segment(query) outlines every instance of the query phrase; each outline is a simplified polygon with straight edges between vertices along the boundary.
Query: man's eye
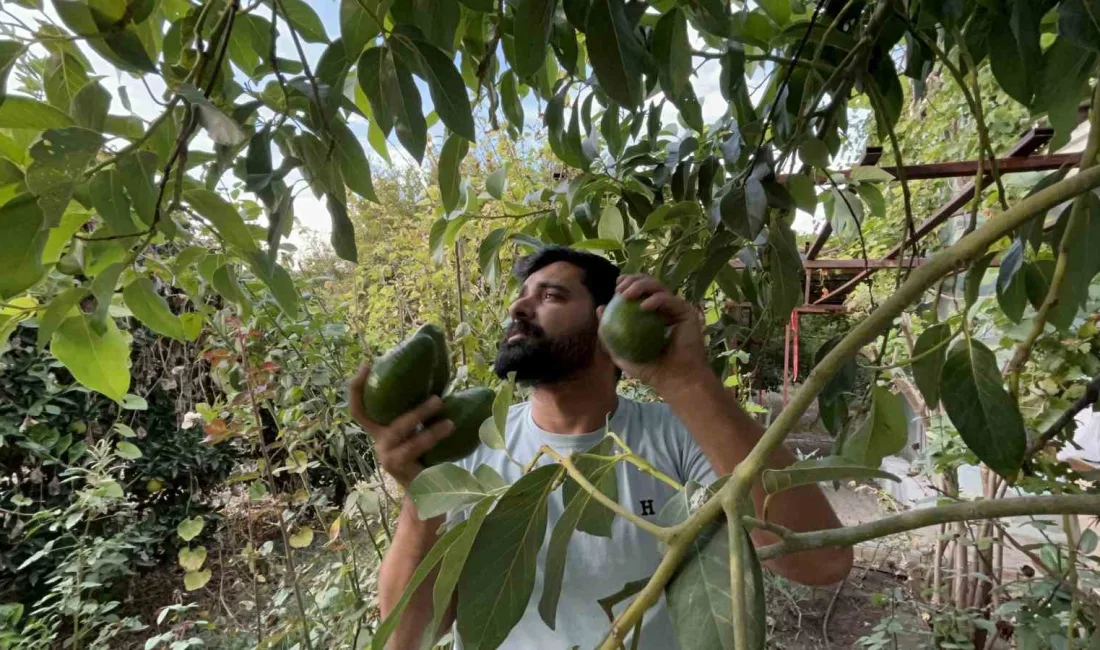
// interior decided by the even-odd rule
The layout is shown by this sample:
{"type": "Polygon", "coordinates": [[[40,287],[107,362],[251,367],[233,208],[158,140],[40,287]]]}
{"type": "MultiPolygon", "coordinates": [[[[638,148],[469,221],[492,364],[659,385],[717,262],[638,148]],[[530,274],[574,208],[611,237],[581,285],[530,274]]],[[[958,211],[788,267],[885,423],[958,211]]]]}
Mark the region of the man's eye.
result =
{"type": "Polygon", "coordinates": [[[560,294],[553,292],[546,292],[544,295],[544,299],[551,300],[557,300],[561,298],[560,294]]]}

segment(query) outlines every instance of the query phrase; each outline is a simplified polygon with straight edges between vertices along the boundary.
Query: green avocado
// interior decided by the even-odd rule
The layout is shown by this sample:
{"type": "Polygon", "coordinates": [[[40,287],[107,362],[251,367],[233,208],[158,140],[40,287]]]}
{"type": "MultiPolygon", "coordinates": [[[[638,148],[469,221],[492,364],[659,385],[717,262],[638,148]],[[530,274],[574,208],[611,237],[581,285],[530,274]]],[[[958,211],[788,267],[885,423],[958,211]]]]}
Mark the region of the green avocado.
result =
{"type": "Polygon", "coordinates": [[[443,395],[451,379],[451,371],[450,354],[447,343],[446,336],[441,328],[434,324],[429,323],[422,326],[415,335],[430,337],[436,347],[436,360],[431,392],[436,395],[443,395]]]}
{"type": "Polygon", "coordinates": [[[417,406],[431,396],[436,376],[435,371],[437,349],[432,337],[414,335],[377,359],[364,386],[362,396],[365,412],[370,419],[381,425],[388,425],[396,418],[417,406]]]}
{"type": "Polygon", "coordinates": [[[453,432],[422,455],[419,461],[426,466],[458,460],[471,454],[480,444],[479,431],[483,422],[491,416],[495,393],[487,388],[479,387],[456,392],[444,398],[442,407],[436,417],[436,421],[450,419],[455,425],[453,432]]]}
{"type": "Polygon", "coordinates": [[[660,357],[666,346],[668,339],[666,322],[656,312],[641,310],[641,300],[628,300],[623,298],[621,294],[616,294],[605,308],[599,326],[599,335],[602,342],[613,355],[634,363],[648,363],[660,357]]]}

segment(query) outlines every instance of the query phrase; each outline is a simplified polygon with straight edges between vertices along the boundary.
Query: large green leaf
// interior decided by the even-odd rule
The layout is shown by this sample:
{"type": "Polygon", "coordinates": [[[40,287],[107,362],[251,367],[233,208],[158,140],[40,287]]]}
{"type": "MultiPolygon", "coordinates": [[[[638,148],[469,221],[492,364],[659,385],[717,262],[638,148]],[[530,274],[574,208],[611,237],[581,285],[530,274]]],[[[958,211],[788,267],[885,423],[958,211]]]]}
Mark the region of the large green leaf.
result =
{"type": "Polygon", "coordinates": [[[924,398],[926,404],[929,409],[934,409],[939,402],[941,374],[947,353],[947,341],[952,338],[950,326],[945,323],[937,323],[924,330],[918,338],[912,352],[914,360],[911,365],[915,383],[924,398]]]}
{"type": "Polygon", "coordinates": [[[586,22],[586,45],[592,66],[600,86],[612,100],[625,107],[634,108],[642,103],[643,94],[642,71],[646,53],[627,14],[623,0],[593,0],[586,22]]]}
{"type": "Polygon", "coordinates": [[[870,411],[858,429],[848,432],[838,440],[838,455],[851,462],[878,469],[884,457],[898,453],[905,445],[908,439],[908,425],[903,398],[891,392],[887,387],[875,386],[871,392],[870,411]]]}
{"type": "Polygon", "coordinates": [[[428,85],[434,108],[440,119],[450,130],[459,134],[471,142],[475,142],[475,131],[471,107],[462,78],[450,56],[426,41],[414,40],[414,44],[423,59],[423,72],[428,85]]]}
{"type": "MultiPolygon", "coordinates": [[[[94,159],[103,143],[103,136],[93,131],[78,127],[47,130],[30,148],[31,162],[26,171],[26,183],[29,190],[38,196],[38,202],[49,227],[56,226],[69,203],[77,182],[81,180],[86,169],[94,159]]],[[[7,105],[7,100],[0,107],[7,105]]]]}
{"type": "Polygon", "coordinates": [[[978,341],[967,339],[955,344],[948,355],[941,373],[941,401],[949,418],[970,450],[985,464],[1002,476],[1011,479],[1021,467],[1027,443],[1027,437],[1021,415],[1014,401],[1004,388],[998,363],[995,354],[978,341]]]}
{"type": "Polygon", "coordinates": [[[73,287],[62,292],[52,299],[44,312],[38,317],[39,325],[37,335],[37,345],[39,350],[45,349],[57,328],[72,315],[77,314],[78,305],[90,293],[86,287],[73,287]]]}
{"type": "Polygon", "coordinates": [[[763,228],[767,214],[767,198],[762,184],[756,177],[750,177],[742,183],[735,181],[731,182],[719,206],[721,219],[728,229],[750,241],[754,240],[763,228]]]}
{"type": "Polygon", "coordinates": [[[802,263],[793,231],[786,223],[777,220],[770,225],[767,249],[767,259],[769,275],[769,297],[768,308],[773,318],[781,320],[788,318],[792,310],[801,304],[804,298],[802,288],[802,263]]]}
{"type": "Polygon", "coordinates": [[[479,481],[468,471],[452,463],[442,463],[427,468],[419,473],[409,486],[408,495],[416,506],[419,519],[424,520],[455,511],[477,502],[487,496],[479,481]]]}
{"type": "Polygon", "coordinates": [[[1087,306],[1090,282],[1100,270],[1100,198],[1090,191],[1077,199],[1074,206],[1063,213],[1066,223],[1074,223],[1073,232],[1067,232],[1066,269],[1057,300],[1050,314],[1050,322],[1061,330],[1067,329],[1073,322],[1080,308],[1087,306]],[[1080,212],[1075,220],[1067,219],[1072,209],[1080,212]]]}
{"type": "Polygon", "coordinates": [[[251,313],[252,307],[251,301],[245,293],[238,280],[233,266],[227,263],[218,267],[212,275],[212,285],[216,292],[228,301],[237,305],[244,320],[247,321],[251,313]]]}
{"type": "Polygon", "coordinates": [[[1096,0],[1066,0],[1058,5],[1058,29],[1059,33],[1081,47],[1088,48],[1100,52],[1100,3],[1096,0]]]}
{"type": "Polygon", "coordinates": [[[210,222],[218,234],[224,239],[226,243],[246,253],[257,249],[255,241],[236,208],[217,194],[205,189],[190,189],[183,193],[184,198],[196,212],[210,222]]]}
{"type": "Polygon", "coordinates": [[[97,172],[92,178],[89,188],[89,194],[92,205],[101,218],[105,221],[113,234],[122,235],[137,233],[139,229],[132,218],[129,199],[125,193],[123,176],[121,172],[114,168],[109,168],[97,172]]]}
{"type": "MultiPolygon", "coordinates": [[[[556,615],[566,563],[569,542],[575,529],[597,536],[610,537],[615,514],[601,504],[588,492],[571,479],[567,479],[563,487],[564,512],[555,525],[547,548],[543,579],[543,588],[539,604],[539,612],[542,619],[550,629],[556,629],[556,615]]],[[[613,501],[618,502],[615,462],[580,456],[574,460],[578,470],[602,493],[613,501]]],[[[611,454],[613,442],[611,438],[606,438],[585,453],[601,455],[611,454]]]]}
{"type": "MultiPolygon", "coordinates": [[[[58,114],[68,116],[72,103],[72,99],[88,81],[88,68],[78,57],[68,52],[59,52],[51,57],[47,64],[43,81],[43,87],[48,105],[58,110],[58,114]]],[[[55,124],[43,128],[53,128],[71,125],[71,121],[61,124],[55,124]]]]}
{"type": "Polygon", "coordinates": [[[108,114],[111,102],[111,96],[96,79],[87,83],[73,98],[70,112],[79,126],[95,131],[102,131],[108,114]]]}
{"type": "Polygon", "coordinates": [[[365,50],[360,57],[357,66],[357,75],[360,89],[367,100],[374,118],[371,122],[372,127],[377,127],[385,136],[392,130],[394,118],[390,111],[385,89],[383,85],[383,78],[392,74],[393,59],[387,47],[372,47],[365,50]]]}
{"type": "Polygon", "coordinates": [[[252,272],[267,285],[276,301],[285,314],[293,320],[297,319],[299,314],[298,305],[299,299],[297,289],[291,276],[280,264],[271,262],[258,248],[247,255],[252,272]]]}
{"type": "Polygon", "coordinates": [[[341,0],[340,7],[340,27],[341,36],[348,60],[356,60],[370,41],[374,39],[381,31],[377,21],[374,17],[377,13],[379,3],[369,0],[341,0]]]}
{"type": "Polygon", "coordinates": [[[373,185],[370,164],[360,144],[358,139],[346,124],[339,120],[334,120],[329,126],[329,130],[334,139],[337,156],[338,154],[343,181],[352,191],[367,200],[378,202],[373,185]]]}
{"type": "Polygon", "coordinates": [[[503,111],[510,124],[518,130],[522,132],[524,121],[524,110],[517,89],[517,82],[513,70],[508,70],[501,77],[499,84],[499,88],[503,111]]]}
{"type": "Polygon", "coordinates": [[[53,335],[51,341],[51,354],[58,359],[80,384],[103,394],[120,403],[130,387],[130,337],[120,332],[112,319],[106,319],[103,333],[97,332],[86,315],[75,315],[64,321],[53,335]]]}
{"type": "Polygon", "coordinates": [[[0,97],[6,96],[6,85],[8,76],[17,59],[27,50],[23,44],[15,41],[5,40],[0,40],[0,97]]]}
{"type": "Polygon", "coordinates": [[[661,17],[653,31],[653,55],[657,63],[658,76],[662,88],[670,98],[678,100],[691,90],[692,62],[691,46],[688,38],[687,21],[684,11],[675,6],[661,17]]]}
{"type": "Polygon", "coordinates": [[[899,478],[887,472],[855,463],[842,457],[831,456],[823,458],[813,458],[799,461],[781,470],[767,469],[762,473],[761,479],[763,487],[768,494],[773,494],[805,485],[843,480],[884,479],[899,482],[899,478]]]}
{"type": "Polygon", "coordinates": [[[518,0],[514,6],[514,54],[513,63],[515,72],[522,80],[536,73],[543,65],[551,34],[554,13],[557,6],[557,0],[518,0]]]}
{"type": "MultiPolygon", "coordinates": [[[[731,594],[729,533],[726,521],[714,521],[693,542],[686,556],[665,588],[668,610],[681,650],[700,650],[733,649],[734,637],[731,594]]],[[[753,544],[743,527],[742,560],[746,579],[741,587],[748,612],[750,649],[763,650],[767,630],[762,568],[756,556],[753,544]]],[[[706,489],[691,484],[668,501],[657,517],[662,525],[673,525],[688,519],[696,490],[706,489]]]]}
{"type": "MultiPolygon", "coordinates": [[[[841,365],[825,385],[818,395],[818,402],[820,417],[828,432],[835,437],[843,431],[849,421],[848,400],[856,384],[858,368],[855,358],[848,358],[841,365]]],[[[823,343],[815,352],[814,365],[818,365],[824,358],[840,341],[843,335],[837,335],[823,343]]]]}
{"type": "Polygon", "coordinates": [[[387,48],[382,53],[382,62],[380,66],[380,82],[387,113],[393,117],[398,139],[405,148],[418,162],[422,162],[426,145],[427,125],[422,112],[421,97],[409,70],[403,63],[395,60],[393,52],[387,48]]]}
{"type": "Polygon", "coordinates": [[[120,158],[116,166],[122,176],[126,189],[139,220],[147,226],[152,225],[156,211],[158,194],[153,182],[157,164],[157,155],[147,151],[139,151],[120,158]]]}
{"type": "Polygon", "coordinates": [[[356,238],[353,224],[349,216],[344,198],[329,194],[326,198],[326,202],[332,223],[332,228],[330,240],[334,250],[340,258],[353,263],[358,263],[356,238]]]}
{"type": "Polygon", "coordinates": [[[498,647],[523,615],[534,587],[537,568],[537,557],[544,539],[547,522],[547,500],[562,470],[558,465],[546,465],[526,474],[510,487],[483,524],[461,574],[457,589],[457,628],[466,649],[473,650],[490,650],[498,647]]]}
{"type": "Polygon", "coordinates": [[[1042,70],[1031,107],[1033,114],[1047,113],[1057,134],[1050,145],[1053,149],[1063,146],[1069,139],[1070,134],[1077,124],[1077,107],[1088,95],[1088,81],[1097,61],[1097,53],[1079,46],[1063,35],[1044,51],[1042,70]]]}
{"type": "Polygon", "coordinates": [[[3,235],[0,239],[0,267],[3,271],[0,275],[0,299],[12,299],[39,281],[45,272],[42,262],[42,254],[48,238],[48,230],[45,223],[45,217],[34,196],[30,194],[22,194],[7,201],[0,209],[0,231],[3,235]]]}
{"type": "Polygon", "coordinates": [[[243,143],[247,136],[239,124],[231,117],[220,110],[195,86],[186,83],[181,85],[178,92],[188,102],[197,109],[200,122],[212,140],[217,144],[235,147],[243,143]]]}
{"type": "Polygon", "coordinates": [[[1020,272],[1023,267],[1025,252],[1025,241],[1021,238],[1017,238],[1010,247],[1002,254],[996,282],[996,292],[998,303],[1005,314],[1014,322],[1020,322],[1026,305],[1026,292],[1024,282],[1024,274],[1020,272]]]}
{"type": "Polygon", "coordinates": [[[305,0],[268,0],[268,4],[278,1],[280,17],[284,17],[305,41],[312,43],[328,43],[329,40],[319,16],[305,0]]]}
{"type": "Polygon", "coordinates": [[[447,138],[440,154],[438,169],[438,181],[444,210],[449,213],[453,211],[458,207],[461,197],[460,187],[461,177],[461,163],[468,150],[468,142],[461,136],[452,132],[447,138]]]}
{"type": "Polygon", "coordinates": [[[189,339],[182,322],[179,317],[172,312],[164,298],[158,294],[152,281],[147,275],[131,281],[123,290],[123,297],[128,308],[139,321],[155,333],[175,339],[184,341],[189,339]]]}

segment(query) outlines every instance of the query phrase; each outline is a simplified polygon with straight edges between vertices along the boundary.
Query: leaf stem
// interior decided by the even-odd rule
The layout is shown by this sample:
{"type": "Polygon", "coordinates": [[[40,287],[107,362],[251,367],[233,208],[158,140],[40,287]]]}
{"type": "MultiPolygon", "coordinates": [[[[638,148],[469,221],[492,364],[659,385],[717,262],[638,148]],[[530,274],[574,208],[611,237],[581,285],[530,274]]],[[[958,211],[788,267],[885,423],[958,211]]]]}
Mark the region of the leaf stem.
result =
{"type": "Polygon", "coordinates": [[[726,515],[729,552],[730,593],[731,597],[734,650],[752,650],[749,635],[749,622],[745,591],[741,586],[746,582],[745,544],[752,542],[747,540],[742,527],[739,523],[735,503],[724,502],[724,510],[726,515]]]}
{"type": "Polygon", "coordinates": [[[659,539],[667,542],[672,534],[673,529],[656,525],[627,510],[621,505],[607,496],[589,481],[573,462],[571,456],[562,455],[544,444],[538,451],[550,457],[563,466],[570,477],[597,501],[620,516],[659,539]]]}
{"type": "Polygon", "coordinates": [[[864,366],[860,366],[861,368],[872,371],[883,371],[906,367],[914,363],[932,355],[938,350],[952,342],[962,330],[961,328],[953,333],[948,337],[927,350],[908,359],[888,365],[877,366],[873,365],[864,366]]]}

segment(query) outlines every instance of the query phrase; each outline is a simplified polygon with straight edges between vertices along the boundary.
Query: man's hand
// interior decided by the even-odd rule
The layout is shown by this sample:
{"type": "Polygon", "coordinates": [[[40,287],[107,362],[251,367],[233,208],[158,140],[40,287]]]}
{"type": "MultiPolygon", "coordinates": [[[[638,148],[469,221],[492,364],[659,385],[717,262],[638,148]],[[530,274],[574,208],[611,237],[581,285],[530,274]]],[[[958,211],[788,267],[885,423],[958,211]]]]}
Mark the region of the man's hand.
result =
{"type": "MultiPolygon", "coordinates": [[[[699,316],[696,310],[690,303],[670,292],[655,278],[642,274],[619,276],[616,291],[625,298],[632,300],[641,299],[641,309],[657,312],[670,327],[670,338],[667,348],[659,358],[649,364],[636,364],[613,356],[614,362],[630,376],[651,386],[660,394],[688,378],[697,376],[701,372],[709,372],[699,316]]],[[[598,314],[602,317],[602,306],[598,314]]]]}
{"type": "Polygon", "coordinates": [[[454,426],[450,420],[441,420],[426,428],[421,427],[442,407],[442,400],[434,395],[412,410],[400,416],[387,425],[382,425],[372,421],[364,412],[361,396],[363,387],[370,373],[370,367],[364,364],[350,382],[348,392],[348,401],[352,415],[358,423],[373,438],[375,451],[382,467],[402,485],[407,487],[424,468],[418,461],[419,457],[438,442],[452,433],[454,426]]]}

